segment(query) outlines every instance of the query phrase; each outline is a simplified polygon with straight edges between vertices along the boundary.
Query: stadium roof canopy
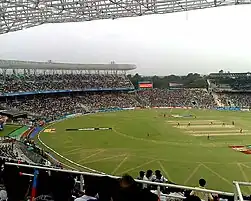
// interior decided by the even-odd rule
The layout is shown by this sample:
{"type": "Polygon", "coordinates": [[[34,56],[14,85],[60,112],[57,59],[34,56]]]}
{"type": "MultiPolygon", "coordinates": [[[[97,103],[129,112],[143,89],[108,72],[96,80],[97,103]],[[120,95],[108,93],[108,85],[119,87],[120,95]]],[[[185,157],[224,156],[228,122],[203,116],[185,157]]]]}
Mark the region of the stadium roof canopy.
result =
{"type": "Polygon", "coordinates": [[[24,29],[48,23],[78,22],[95,20],[106,19],[112,19],[126,17],[133,17],[154,14],[161,14],[185,11],[231,5],[244,4],[250,4],[251,0],[83,0],[10,0],[0,0],[0,34],[24,29]]]}
{"type": "Polygon", "coordinates": [[[14,119],[17,118],[27,118],[27,113],[25,112],[20,111],[16,110],[0,110],[0,115],[3,115],[13,119],[14,117],[14,119]]]}
{"type": "Polygon", "coordinates": [[[211,78],[224,78],[222,77],[227,78],[233,78],[246,77],[250,77],[251,75],[251,73],[247,72],[248,73],[234,73],[228,72],[230,73],[210,73],[209,76],[211,78]]]}
{"type": "Polygon", "coordinates": [[[31,69],[52,70],[101,70],[115,70],[124,71],[136,69],[136,65],[130,64],[103,64],[81,64],[67,63],[63,63],[45,62],[22,61],[13,60],[0,60],[0,69],[31,69]]]}

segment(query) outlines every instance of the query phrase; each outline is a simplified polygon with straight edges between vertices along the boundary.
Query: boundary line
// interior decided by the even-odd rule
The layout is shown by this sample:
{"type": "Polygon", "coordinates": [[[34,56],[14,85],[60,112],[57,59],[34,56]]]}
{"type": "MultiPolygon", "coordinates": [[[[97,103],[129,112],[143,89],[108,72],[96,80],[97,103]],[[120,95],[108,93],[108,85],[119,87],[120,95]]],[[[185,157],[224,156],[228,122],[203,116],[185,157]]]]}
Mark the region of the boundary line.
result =
{"type": "MultiPolygon", "coordinates": [[[[45,129],[61,121],[71,118],[74,118],[72,117],[68,117],[70,118],[63,119],[52,123],[46,126],[38,133],[37,138],[42,145],[51,151],[58,156],[70,163],[77,166],[78,167],[80,167],[90,171],[106,175],[110,176],[109,175],[103,172],[101,172],[97,170],[89,168],[85,166],[79,164],[63,156],[53,149],[47,145],[41,140],[40,135],[44,130],[45,129]]],[[[87,114],[83,114],[80,116],[89,115],[87,114]]]]}
{"type": "MultiPolygon", "coordinates": [[[[58,120],[60,121],[53,122],[44,127],[38,134],[37,137],[38,141],[45,147],[61,158],[69,162],[70,163],[82,168],[98,173],[110,176],[109,174],[101,172],[97,170],[89,168],[85,166],[83,166],[63,156],[47,145],[41,140],[40,135],[45,129],[61,121],[64,121],[71,118],[75,118],[87,115],[89,114],[81,114],[83,115],[70,117],[64,119],[58,120]]],[[[122,136],[133,139],[138,140],[149,142],[152,142],[158,144],[162,144],[161,142],[153,140],[148,140],[141,138],[137,138],[120,132],[113,129],[115,132],[116,133],[122,136]]],[[[213,170],[204,164],[200,164],[200,166],[203,166],[217,176],[227,183],[233,185],[227,179],[223,177],[213,170]]],[[[155,159],[140,165],[134,168],[132,168],[122,172],[123,173],[131,171],[139,168],[143,166],[151,163],[157,160],[155,159]]],[[[59,162],[61,163],[68,167],[69,167],[76,170],[76,168],[74,168],[60,161],[59,162]]],[[[163,143],[166,144],[173,144],[171,143],[163,143]]],[[[251,163],[251,162],[244,162],[247,163],[251,163]]],[[[245,164],[242,165],[245,167],[245,164]]],[[[75,147],[77,147],[76,145],[75,147]]],[[[120,154],[119,156],[121,156],[120,154]]],[[[250,166],[249,168],[251,168],[250,166]]]]}
{"type": "Polygon", "coordinates": [[[58,156],[70,163],[77,166],[93,172],[99,173],[107,175],[108,174],[92,169],[85,166],[83,166],[63,156],[47,145],[40,139],[40,132],[38,135],[38,139],[41,144],[48,149],[58,156]]]}

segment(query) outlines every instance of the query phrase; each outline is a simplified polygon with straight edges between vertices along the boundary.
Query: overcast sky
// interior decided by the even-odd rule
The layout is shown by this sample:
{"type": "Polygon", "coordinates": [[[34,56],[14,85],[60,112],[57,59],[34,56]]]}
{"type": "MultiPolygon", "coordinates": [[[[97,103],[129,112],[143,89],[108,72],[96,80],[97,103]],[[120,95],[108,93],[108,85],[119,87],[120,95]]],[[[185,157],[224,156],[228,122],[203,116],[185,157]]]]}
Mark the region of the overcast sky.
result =
{"type": "Polygon", "coordinates": [[[153,15],[143,17],[96,21],[78,23],[56,24],[50,24],[3,35],[0,35],[0,59],[7,59],[45,61],[50,60],[64,62],[87,63],[109,63],[113,60],[117,63],[132,63],[138,66],[137,70],[140,74],[149,75],[187,74],[189,72],[196,72],[204,74],[211,72],[216,72],[221,69],[234,72],[246,72],[251,71],[251,29],[250,25],[251,19],[251,5],[234,6],[200,10],[195,11],[161,15],[153,15]]]}

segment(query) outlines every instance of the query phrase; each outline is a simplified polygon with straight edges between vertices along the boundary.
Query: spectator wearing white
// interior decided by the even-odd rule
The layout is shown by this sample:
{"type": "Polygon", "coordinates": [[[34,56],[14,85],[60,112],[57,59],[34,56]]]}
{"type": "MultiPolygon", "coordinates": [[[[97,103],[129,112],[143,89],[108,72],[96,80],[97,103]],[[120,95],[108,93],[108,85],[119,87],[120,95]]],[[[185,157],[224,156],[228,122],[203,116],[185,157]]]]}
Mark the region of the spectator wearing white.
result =
{"type": "MultiPolygon", "coordinates": [[[[189,194],[192,196],[192,195],[195,196],[199,197],[202,201],[213,201],[213,198],[211,194],[209,193],[197,191],[193,191],[189,194]]],[[[199,182],[199,188],[205,189],[206,181],[204,179],[200,179],[199,182]]]]}
{"type": "Polygon", "coordinates": [[[99,200],[97,198],[97,188],[96,190],[95,186],[91,185],[87,185],[86,187],[85,185],[85,194],[81,197],[75,199],[74,201],[95,201],[99,200]]]}
{"type": "MultiPolygon", "coordinates": [[[[146,174],[143,178],[144,181],[148,181],[152,182],[154,180],[155,176],[154,174],[153,176],[153,171],[151,170],[147,170],[146,174]]],[[[150,188],[150,185],[148,184],[143,184],[143,188],[150,188]]]]}
{"type": "MultiPolygon", "coordinates": [[[[143,180],[145,175],[145,172],[143,171],[141,171],[140,170],[139,175],[136,179],[141,180],[143,180]]],[[[139,183],[138,184],[139,188],[141,188],[142,189],[144,185],[145,184],[139,183]]]]}
{"type": "Polygon", "coordinates": [[[7,193],[5,190],[0,190],[0,201],[7,201],[8,200],[7,193]]]}
{"type": "Polygon", "coordinates": [[[160,170],[156,170],[155,173],[153,180],[155,182],[161,183],[165,183],[168,182],[168,179],[166,178],[162,175],[160,170]]]}
{"type": "Polygon", "coordinates": [[[145,172],[144,171],[140,171],[139,174],[140,175],[136,178],[139,180],[143,180],[145,175],[145,172]]]}

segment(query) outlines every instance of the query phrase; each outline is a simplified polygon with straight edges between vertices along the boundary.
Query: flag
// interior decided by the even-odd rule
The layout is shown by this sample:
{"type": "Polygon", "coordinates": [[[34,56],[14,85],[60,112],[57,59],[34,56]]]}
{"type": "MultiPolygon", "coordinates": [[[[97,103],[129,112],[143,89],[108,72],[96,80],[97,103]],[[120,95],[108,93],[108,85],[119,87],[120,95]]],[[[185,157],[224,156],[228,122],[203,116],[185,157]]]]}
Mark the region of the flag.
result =
{"type": "Polygon", "coordinates": [[[39,171],[35,169],[34,173],[33,182],[31,194],[31,201],[34,201],[36,196],[36,192],[37,182],[37,178],[39,171]]]}

